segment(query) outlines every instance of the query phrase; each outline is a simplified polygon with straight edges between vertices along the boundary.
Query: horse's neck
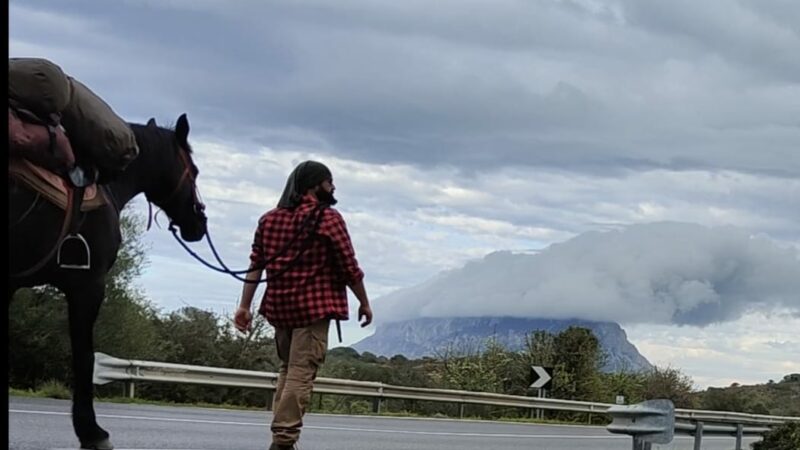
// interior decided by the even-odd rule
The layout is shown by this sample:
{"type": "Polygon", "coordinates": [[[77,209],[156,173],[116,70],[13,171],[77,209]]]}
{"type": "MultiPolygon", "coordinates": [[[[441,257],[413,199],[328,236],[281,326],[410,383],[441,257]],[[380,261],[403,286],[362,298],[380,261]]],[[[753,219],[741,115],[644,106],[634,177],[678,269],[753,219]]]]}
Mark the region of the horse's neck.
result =
{"type": "Polygon", "coordinates": [[[114,198],[115,202],[120,210],[129,202],[134,198],[146,191],[147,169],[145,162],[147,157],[146,150],[142,149],[140,155],[122,172],[118,178],[109,184],[109,188],[114,198]]]}
{"type": "Polygon", "coordinates": [[[129,202],[138,195],[144,193],[149,187],[148,183],[153,179],[154,168],[160,164],[155,157],[158,153],[159,146],[165,144],[159,136],[160,128],[153,128],[143,125],[131,123],[130,127],[134,134],[140,150],[139,154],[122,173],[117,180],[108,185],[120,210],[129,202]]]}

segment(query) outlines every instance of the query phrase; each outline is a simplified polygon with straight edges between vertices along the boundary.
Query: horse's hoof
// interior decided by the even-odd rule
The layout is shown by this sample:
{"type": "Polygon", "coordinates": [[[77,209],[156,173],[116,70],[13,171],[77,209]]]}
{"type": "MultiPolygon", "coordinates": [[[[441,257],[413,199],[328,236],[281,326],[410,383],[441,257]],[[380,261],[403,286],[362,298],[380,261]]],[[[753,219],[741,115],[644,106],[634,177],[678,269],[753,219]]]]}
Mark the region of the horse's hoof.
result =
{"type": "Polygon", "coordinates": [[[108,438],[106,438],[98,442],[87,445],[83,443],[79,450],[113,450],[113,446],[108,438]]]}

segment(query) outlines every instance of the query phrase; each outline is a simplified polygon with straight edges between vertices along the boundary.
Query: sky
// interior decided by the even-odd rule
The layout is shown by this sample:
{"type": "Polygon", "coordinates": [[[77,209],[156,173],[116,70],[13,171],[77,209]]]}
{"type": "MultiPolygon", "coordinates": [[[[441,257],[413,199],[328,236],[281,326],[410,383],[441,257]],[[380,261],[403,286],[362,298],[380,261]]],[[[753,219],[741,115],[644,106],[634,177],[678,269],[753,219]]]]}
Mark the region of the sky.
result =
{"type": "MultiPolygon", "coordinates": [[[[167,127],[187,112],[200,192],[207,205],[210,234],[227,266],[245,268],[257,218],[276,204],[287,175],[298,162],[315,158],[332,168],[340,210],[347,223],[376,315],[376,325],[362,331],[352,320],[344,325],[344,345],[358,341],[386,321],[425,316],[494,313],[619,321],[642,354],[655,364],[681,368],[699,387],[764,382],[800,370],[800,287],[800,58],[800,3],[793,0],[738,1],[546,0],[524,1],[258,1],[166,0],[70,1],[12,0],[9,5],[9,56],[47,57],[95,91],[128,121],[143,123],[152,117],[167,127]],[[404,292],[492,260],[500,260],[510,272],[496,274],[494,282],[444,291],[441,296],[397,302],[404,292]],[[469,300],[482,291],[493,298],[488,303],[469,300]],[[521,274],[514,282],[499,282],[513,270],[521,274]]],[[[207,269],[184,252],[164,227],[145,233],[149,262],[138,285],[164,313],[189,305],[232,315],[242,288],[238,281],[207,269]]],[[[141,197],[128,208],[143,217],[148,207],[141,197]]],[[[198,253],[211,257],[204,244],[191,245],[198,253]]]]}

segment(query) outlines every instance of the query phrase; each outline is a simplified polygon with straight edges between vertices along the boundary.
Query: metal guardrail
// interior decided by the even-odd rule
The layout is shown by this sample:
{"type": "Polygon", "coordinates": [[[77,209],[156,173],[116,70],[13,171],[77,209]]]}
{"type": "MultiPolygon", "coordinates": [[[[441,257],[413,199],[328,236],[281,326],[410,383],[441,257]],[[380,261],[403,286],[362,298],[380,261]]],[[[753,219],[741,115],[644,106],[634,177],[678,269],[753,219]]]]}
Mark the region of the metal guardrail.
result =
{"type": "MultiPolygon", "coordinates": [[[[469,404],[524,408],[530,410],[532,415],[535,410],[548,410],[578,412],[592,414],[605,414],[612,404],[519,396],[480,392],[395,386],[382,383],[319,377],[315,381],[313,390],[317,393],[368,397],[373,399],[373,412],[379,413],[384,399],[399,399],[443,402],[461,404],[459,416],[463,417],[464,405],[469,404]]],[[[277,384],[278,373],[145,361],[119,359],[96,351],[93,382],[100,385],[115,381],[126,382],[128,396],[133,397],[135,382],[157,382],[255,388],[274,390],[277,384]]],[[[771,426],[789,421],[800,421],[800,417],[771,416],[730,412],[675,409],[675,433],[695,435],[695,448],[700,449],[699,442],[704,434],[736,437],[737,449],[741,449],[742,436],[763,435],[771,426]]]]}

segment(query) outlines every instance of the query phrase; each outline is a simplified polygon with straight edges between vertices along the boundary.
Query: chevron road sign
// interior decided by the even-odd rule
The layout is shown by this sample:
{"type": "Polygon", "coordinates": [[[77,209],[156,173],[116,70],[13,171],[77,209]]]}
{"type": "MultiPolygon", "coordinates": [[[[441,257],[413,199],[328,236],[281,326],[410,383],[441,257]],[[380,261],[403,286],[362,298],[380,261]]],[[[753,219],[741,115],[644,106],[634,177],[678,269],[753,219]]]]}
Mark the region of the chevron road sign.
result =
{"type": "Polygon", "coordinates": [[[552,380],[553,369],[545,367],[539,366],[531,366],[531,383],[530,388],[538,389],[542,389],[549,390],[552,380]]]}

